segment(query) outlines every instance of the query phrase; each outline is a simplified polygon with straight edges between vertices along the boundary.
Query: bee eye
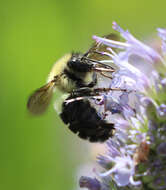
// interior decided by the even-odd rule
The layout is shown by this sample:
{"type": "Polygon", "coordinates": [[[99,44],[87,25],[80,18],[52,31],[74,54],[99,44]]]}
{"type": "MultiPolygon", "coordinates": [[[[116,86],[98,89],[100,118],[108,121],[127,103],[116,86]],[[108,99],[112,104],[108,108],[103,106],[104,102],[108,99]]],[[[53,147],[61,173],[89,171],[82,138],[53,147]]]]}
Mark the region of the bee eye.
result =
{"type": "Polygon", "coordinates": [[[68,64],[69,68],[70,68],[75,71],[78,72],[90,72],[92,70],[93,66],[92,64],[85,63],[84,61],[78,60],[74,61],[72,60],[68,62],[68,64]]]}

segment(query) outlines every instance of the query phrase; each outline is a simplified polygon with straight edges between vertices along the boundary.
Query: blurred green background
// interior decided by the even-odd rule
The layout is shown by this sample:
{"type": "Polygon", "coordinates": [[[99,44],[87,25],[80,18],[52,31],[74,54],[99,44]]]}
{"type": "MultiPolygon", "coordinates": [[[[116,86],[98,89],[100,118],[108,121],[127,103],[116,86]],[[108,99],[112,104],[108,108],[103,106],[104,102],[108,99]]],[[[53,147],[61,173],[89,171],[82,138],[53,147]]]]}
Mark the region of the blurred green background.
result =
{"type": "Polygon", "coordinates": [[[117,1],[109,0],[105,1],[97,0],[85,0],[81,1],[77,0],[46,0],[37,1],[33,0],[25,1],[27,0],[0,0],[0,82],[1,86],[0,103],[0,171],[0,190],[6,190],[10,189],[15,190],[70,190],[78,186],[75,176],[76,169],[81,161],[80,157],[87,157],[86,149],[87,143],[69,132],[57,115],[52,105],[46,114],[41,117],[34,118],[29,116],[26,111],[26,104],[27,98],[32,91],[44,84],[44,83],[53,63],[65,53],[73,51],[86,51],[92,42],[91,37],[94,34],[102,35],[112,32],[111,24],[115,19],[123,28],[128,29],[139,38],[155,32],[156,27],[166,27],[165,11],[166,1],[160,0],[156,1],[134,0],[117,1]]]}

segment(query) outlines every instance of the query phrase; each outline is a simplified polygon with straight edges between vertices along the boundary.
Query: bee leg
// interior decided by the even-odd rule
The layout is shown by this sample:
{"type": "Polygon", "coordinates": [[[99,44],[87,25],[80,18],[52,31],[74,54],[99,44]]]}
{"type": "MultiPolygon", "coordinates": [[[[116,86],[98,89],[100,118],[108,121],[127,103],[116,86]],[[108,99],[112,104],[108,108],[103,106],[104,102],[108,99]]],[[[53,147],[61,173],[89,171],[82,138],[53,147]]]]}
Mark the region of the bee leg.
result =
{"type": "Polygon", "coordinates": [[[116,70],[111,66],[104,63],[100,61],[92,59],[85,57],[84,57],[81,59],[87,60],[91,66],[92,67],[92,71],[94,67],[95,69],[96,65],[101,65],[102,67],[100,68],[105,68],[110,69],[114,71],[116,70]]]}
{"type": "Polygon", "coordinates": [[[94,69],[93,67],[93,71],[98,72],[115,72],[115,70],[113,69],[103,68],[99,67],[95,67],[94,69]]]}
{"type": "Polygon", "coordinates": [[[105,77],[108,78],[113,79],[113,77],[112,76],[108,76],[101,72],[100,74],[105,77]]]}
{"type": "Polygon", "coordinates": [[[113,88],[95,88],[91,90],[95,93],[93,94],[100,94],[98,93],[103,92],[116,91],[122,91],[126,92],[127,90],[128,89],[115,88],[117,87],[113,88]]]}
{"type": "Polygon", "coordinates": [[[91,94],[92,90],[91,88],[86,87],[83,87],[75,89],[72,91],[72,95],[75,96],[87,96],[88,95],[89,96],[91,94]]]}
{"type": "Polygon", "coordinates": [[[104,92],[106,93],[112,91],[122,91],[126,92],[127,90],[128,89],[114,88],[95,88],[81,87],[83,88],[74,89],[72,93],[72,96],[84,96],[82,97],[87,96],[99,96],[100,94],[100,93],[104,92]]]}
{"type": "MultiPolygon", "coordinates": [[[[71,97],[74,97],[65,101],[67,103],[72,103],[70,102],[86,99],[91,98],[95,99],[99,99],[101,100],[103,99],[103,95],[99,94],[103,92],[105,92],[106,93],[110,91],[122,91],[126,92],[127,91],[126,89],[116,88],[94,88],[96,89],[85,87],[81,87],[83,88],[80,88],[73,90],[72,94],[71,92],[71,97]]],[[[105,109],[106,111],[106,108],[105,109]]]]}
{"type": "Polygon", "coordinates": [[[102,100],[103,96],[98,95],[94,96],[95,95],[91,96],[80,96],[82,95],[69,99],[65,100],[64,102],[67,104],[74,102],[74,101],[78,101],[86,99],[91,99],[89,98],[94,99],[98,99],[102,100]]]}

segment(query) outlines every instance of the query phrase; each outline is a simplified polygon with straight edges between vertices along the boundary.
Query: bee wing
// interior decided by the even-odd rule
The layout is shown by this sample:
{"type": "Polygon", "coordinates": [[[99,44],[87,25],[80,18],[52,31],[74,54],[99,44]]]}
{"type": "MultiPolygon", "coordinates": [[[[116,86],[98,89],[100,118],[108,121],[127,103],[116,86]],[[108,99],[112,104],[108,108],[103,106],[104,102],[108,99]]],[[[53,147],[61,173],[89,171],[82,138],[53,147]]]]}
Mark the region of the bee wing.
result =
{"type": "Polygon", "coordinates": [[[50,103],[53,93],[54,85],[54,81],[53,83],[52,81],[48,83],[35,91],[29,98],[27,103],[27,107],[30,112],[31,113],[35,115],[39,115],[46,111],[47,108],[50,103]]]}
{"type": "MultiPolygon", "coordinates": [[[[99,52],[109,52],[109,53],[111,52],[107,50],[108,46],[105,45],[100,43],[95,42],[88,51],[88,52],[85,53],[85,56],[88,58],[100,61],[101,60],[105,60],[110,59],[110,57],[102,55],[98,53],[96,53],[96,51],[99,52]]],[[[104,36],[102,37],[108,39],[109,39],[117,41],[119,40],[119,36],[118,36],[115,34],[112,33],[104,36]]]]}

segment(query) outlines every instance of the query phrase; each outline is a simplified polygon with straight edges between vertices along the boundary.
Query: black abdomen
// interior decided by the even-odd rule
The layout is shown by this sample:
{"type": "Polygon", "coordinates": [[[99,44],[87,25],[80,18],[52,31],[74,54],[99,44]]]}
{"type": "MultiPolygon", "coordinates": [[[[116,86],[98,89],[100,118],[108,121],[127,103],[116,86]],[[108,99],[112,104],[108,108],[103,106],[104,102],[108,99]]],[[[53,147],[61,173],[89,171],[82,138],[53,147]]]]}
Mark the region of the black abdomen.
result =
{"type": "MultiPolygon", "coordinates": [[[[66,104],[67,103],[63,103],[62,108],[62,112],[60,116],[64,123],[67,124],[70,130],[75,133],[78,134],[79,137],[83,139],[87,139],[91,142],[102,142],[106,140],[110,137],[112,136],[113,128],[114,130],[114,125],[111,123],[107,123],[106,120],[102,120],[97,113],[97,110],[93,107],[92,107],[90,103],[87,99],[83,99],[85,100],[74,101],[70,103],[66,104]]],[[[70,96],[66,99],[70,99],[74,97],[70,96]]]]}

